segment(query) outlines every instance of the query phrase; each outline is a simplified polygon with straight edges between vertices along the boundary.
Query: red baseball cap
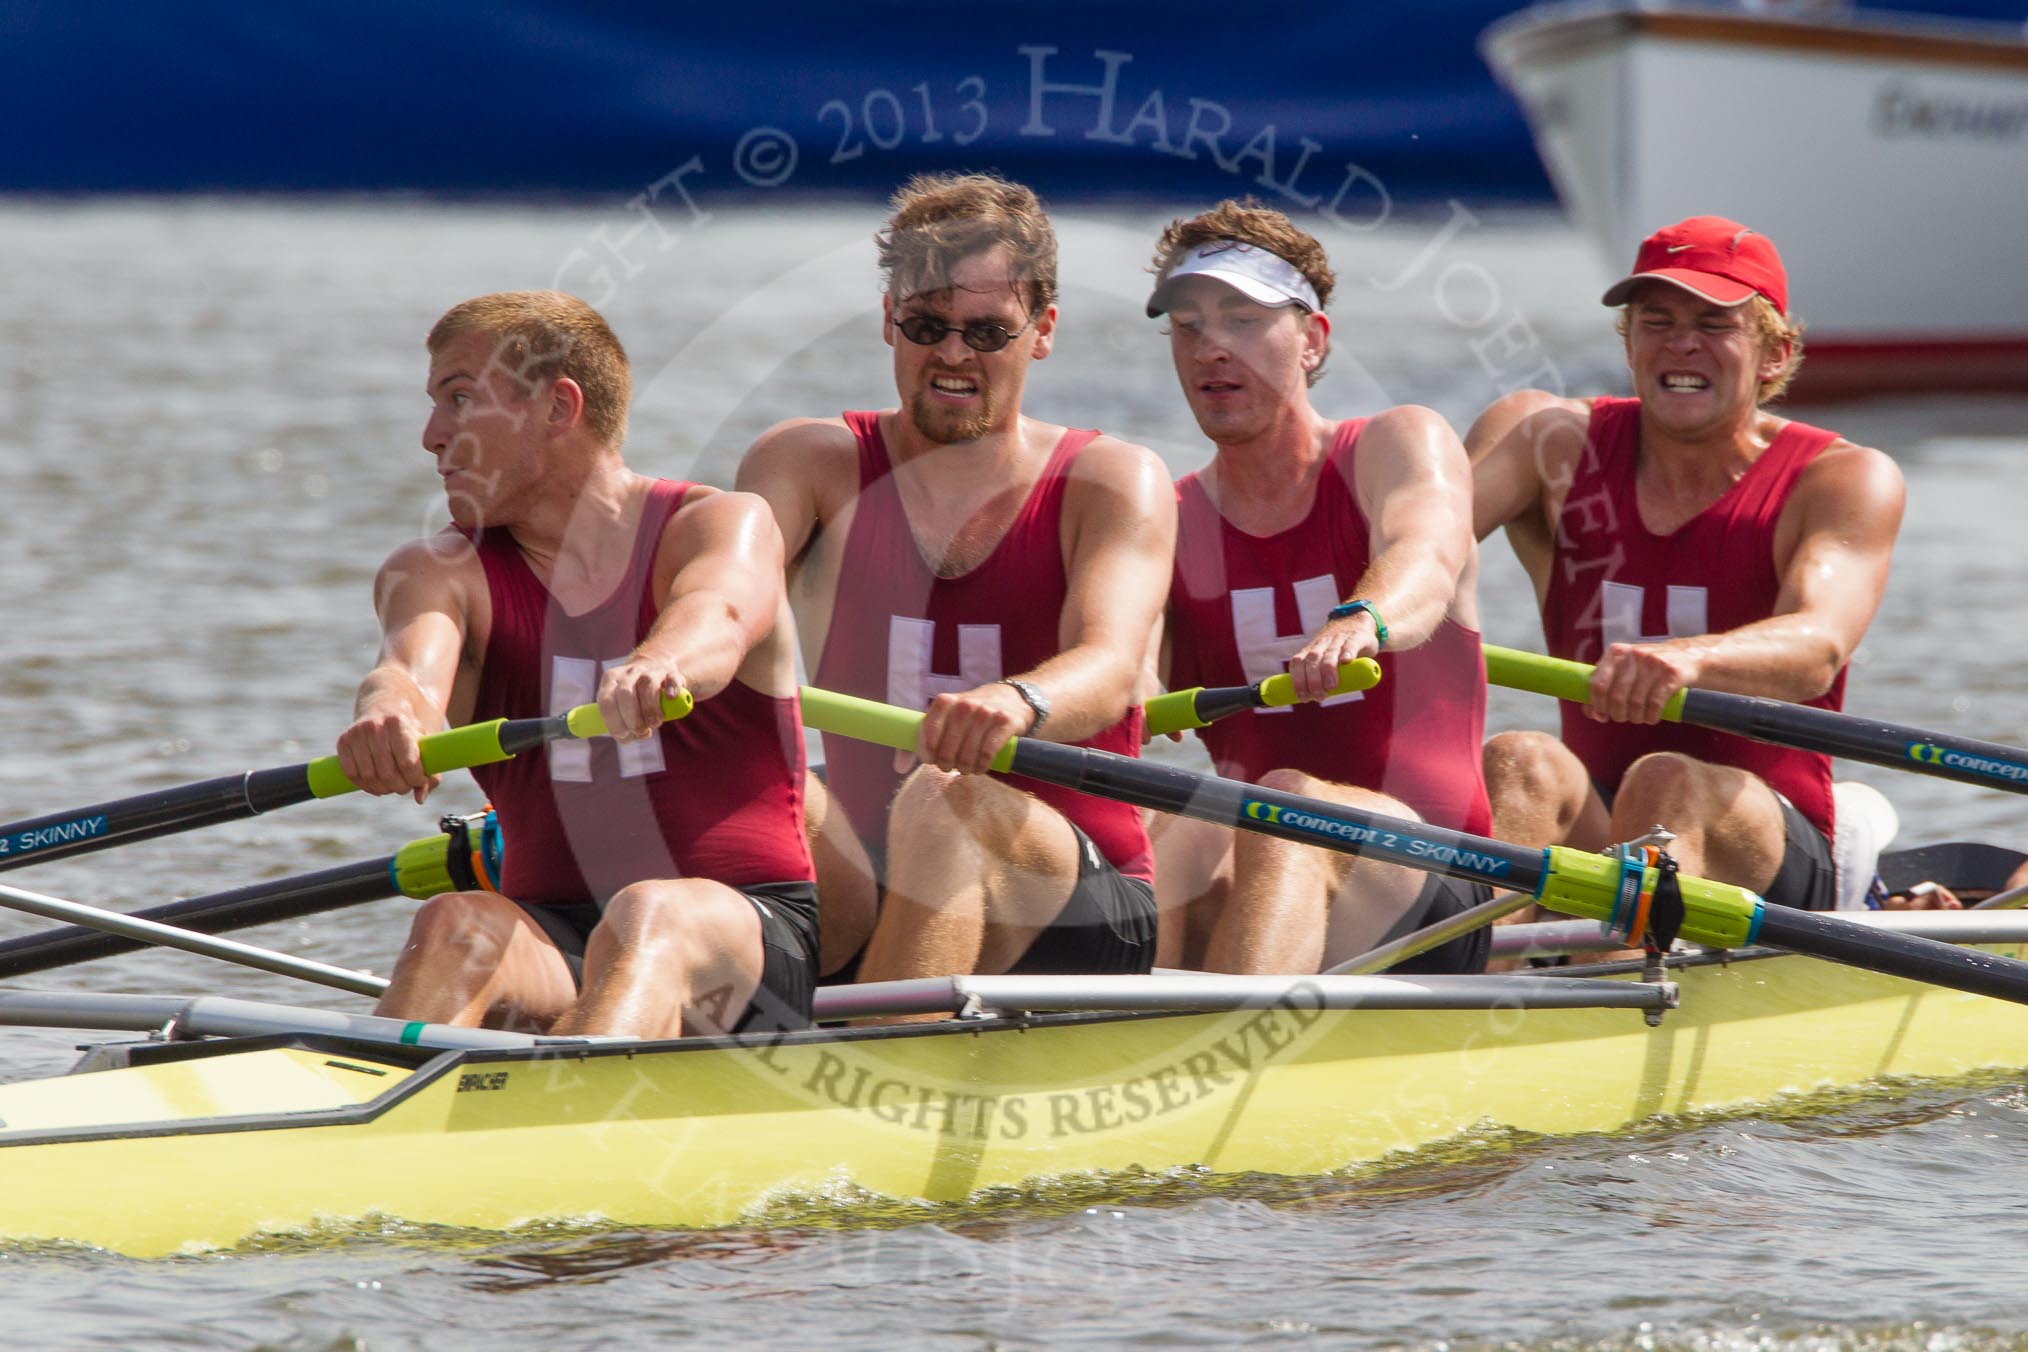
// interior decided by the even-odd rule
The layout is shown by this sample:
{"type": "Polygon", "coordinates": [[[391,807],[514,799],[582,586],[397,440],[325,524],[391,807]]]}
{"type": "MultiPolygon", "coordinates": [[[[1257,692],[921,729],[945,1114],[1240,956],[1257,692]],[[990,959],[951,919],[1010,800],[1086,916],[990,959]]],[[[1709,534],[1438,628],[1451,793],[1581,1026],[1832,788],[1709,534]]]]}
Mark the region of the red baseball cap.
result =
{"type": "Polygon", "coordinates": [[[1786,273],[1773,243],[1765,236],[1726,218],[1700,215],[1666,227],[1649,236],[1640,247],[1633,272],[1606,290],[1601,302],[1609,307],[1626,304],[1636,286],[1646,280],[1666,281],[1717,305],[1734,306],[1747,302],[1755,293],[1764,297],[1783,315],[1788,314],[1786,273]]]}

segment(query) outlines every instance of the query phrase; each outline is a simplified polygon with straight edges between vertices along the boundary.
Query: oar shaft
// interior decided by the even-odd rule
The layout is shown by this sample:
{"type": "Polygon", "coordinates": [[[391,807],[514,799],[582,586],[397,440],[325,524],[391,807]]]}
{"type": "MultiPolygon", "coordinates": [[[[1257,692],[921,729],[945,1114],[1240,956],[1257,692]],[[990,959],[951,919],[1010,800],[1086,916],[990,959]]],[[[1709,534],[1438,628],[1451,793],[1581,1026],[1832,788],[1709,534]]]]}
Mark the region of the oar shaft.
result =
{"type": "MultiPolygon", "coordinates": [[[[389,856],[181,900],[130,913],[132,917],[206,934],[293,919],[400,894],[422,900],[449,891],[496,890],[501,864],[502,839],[492,812],[444,818],[442,832],[411,841],[389,856]]],[[[147,945],[145,940],[108,933],[101,928],[74,925],[0,941],[0,979],[131,951],[147,945]]]]}
{"type": "MultiPolygon", "coordinates": [[[[130,913],[132,917],[212,935],[252,925],[294,919],[398,894],[391,870],[395,858],[391,856],[208,895],[188,898],[130,913]]],[[[9,978],[150,947],[151,940],[118,935],[80,924],[0,941],[0,978],[9,978]]]]}
{"type": "MultiPolygon", "coordinates": [[[[1660,871],[1563,847],[1528,851],[1498,841],[1084,747],[1015,738],[995,758],[994,767],[1073,789],[1264,834],[1516,890],[1528,890],[1552,910],[1608,921],[1623,912],[1631,895],[1654,891],[1660,871]]],[[[1680,935],[1689,941],[1726,948],[1766,943],[1934,984],[2028,1004],[2028,964],[1905,936],[1851,935],[1856,927],[1824,915],[1768,906],[1761,897],[1738,887],[1687,876],[1678,879],[1684,912],[1680,935]]],[[[914,747],[922,715],[875,702],[806,688],[802,697],[807,725],[903,749],[914,747]]]]}
{"type": "Polygon", "coordinates": [[[2028,965],[1994,954],[1839,920],[1824,913],[1774,906],[1764,908],[1757,942],[1835,961],[1999,999],[2028,1003],[2022,974],[2028,965]]]}
{"type": "Polygon", "coordinates": [[[1396,863],[1439,874],[1532,893],[1540,889],[1545,876],[1546,852],[1292,793],[1088,748],[1017,738],[1008,769],[1017,774],[1147,808],[1396,863]]]}
{"type": "Polygon", "coordinates": [[[1964,738],[1764,698],[1694,690],[1684,692],[1682,721],[1769,743],[2014,793],[2028,793],[2028,749],[1964,738]]]}
{"type": "MultiPolygon", "coordinates": [[[[247,817],[279,803],[256,803],[256,776],[242,773],[166,790],[160,790],[10,823],[0,828],[0,870],[7,870],[142,839],[247,817]]],[[[259,789],[272,792],[272,779],[262,779],[259,789]]]]}
{"type": "Polygon", "coordinates": [[[62,920],[119,935],[319,983],[358,994],[376,996],[386,990],[386,980],[230,940],[222,939],[37,893],[0,885],[0,905],[58,920],[62,920]]]}
{"type": "MultiPolygon", "coordinates": [[[[1664,709],[1662,718],[1733,734],[1763,742],[2016,793],[2028,793],[2028,749],[1954,736],[1761,697],[1693,689],[1678,692],[1664,709]]],[[[1592,666],[1487,644],[1485,652],[1489,682],[1576,703],[1589,703],[1592,666]]]]}
{"type": "MultiPolygon", "coordinates": [[[[356,790],[333,755],[294,765],[247,772],[0,825],[0,871],[139,840],[245,818],[314,798],[328,798],[356,790]]],[[[423,736],[420,748],[424,770],[433,775],[499,762],[555,739],[604,735],[607,730],[596,705],[584,705],[553,717],[490,721],[423,736]]],[[[666,717],[681,718],[693,707],[688,691],[662,701],[666,717]]]]}

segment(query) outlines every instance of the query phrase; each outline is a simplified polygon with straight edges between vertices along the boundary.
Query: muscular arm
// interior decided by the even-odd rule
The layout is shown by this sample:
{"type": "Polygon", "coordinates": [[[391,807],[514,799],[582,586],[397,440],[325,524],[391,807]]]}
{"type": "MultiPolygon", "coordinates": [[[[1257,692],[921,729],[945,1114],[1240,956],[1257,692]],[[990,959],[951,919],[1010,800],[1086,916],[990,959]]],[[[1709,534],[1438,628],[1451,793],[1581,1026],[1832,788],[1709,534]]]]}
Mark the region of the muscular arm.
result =
{"type": "MultiPolygon", "coordinates": [[[[1050,701],[1051,713],[1043,737],[1069,743],[1089,737],[1120,719],[1135,696],[1168,595],[1176,528],[1175,493],[1164,465],[1146,448],[1104,437],[1080,454],[1065,499],[1066,566],[1069,584],[1059,627],[1060,652],[1029,672],[1009,673],[1034,684],[1050,701]]],[[[945,768],[982,771],[1006,738],[1028,733],[1034,714],[1012,686],[996,683],[933,700],[923,722],[922,758],[945,768]]]]}
{"type": "MultiPolygon", "coordinates": [[[[737,471],[734,490],[756,495],[766,502],[780,531],[785,560],[798,561],[826,518],[825,501],[841,446],[848,456],[854,444],[851,432],[837,419],[792,419],[768,429],[746,452],[737,471]]],[[[854,458],[845,467],[857,470],[854,458]]]]}
{"type": "Polygon", "coordinates": [[[1781,586],[1773,616],[1729,631],[1646,644],[1616,644],[1607,651],[1594,674],[1591,716],[1605,720],[1655,722],[1667,698],[1686,685],[1799,702],[1824,694],[1861,640],[1877,609],[1885,585],[1904,504],[1903,478],[1890,458],[1873,449],[1838,442],[1804,469],[1776,527],[1775,555],[1781,586]]]}
{"type": "Polygon", "coordinates": [[[699,701],[713,697],[734,679],[749,652],[774,630],[783,596],[781,537],[767,503],[755,494],[694,490],[690,499],[669,519],[658,552],[659,559],[676,561],[656,620],[628,660],[604,673],[598,699],[609,729],[622,741],[645,737],[662,724],[661,697],[687,689],[699,701]]]}
{"type": "Polygon", "coordinates": [[[1540,390],[1522,390],[1499,399],[1479,417],[1464,440],[1473,475],[1473,532],[1480,541],[1504,526],[1510,546],[1534,585],[1539,606],[1546,596],[1556,525],[1587,437],[1590,408],[1588,401],[1564,399],[1540,390]]]}
{"type": "MultiPolygon", "coordinates": [[[[1476,546],[1472,532],[1471,470],[1461,442],[1441,416],[1425,408],[1405,406],[1379,416],[1364,430],[1355,463],[1354,493],[1369,530],[1369,566],[1351,589],[1351,596],[1370,601],[1388,625],[1388,649],[1409,650],[1427,642],[1458,601],[1461,581],[1470,586],[1476,546]]],[[[1322,698],[1335,686],[1339,665],[1379,651],[1376,621],[1364,611],[1330,621],[1290,660],[1289,671],[1299,698],[1322,698]]],[[[1467,621],[1477,624],[1473,598],[1466,597],[1467,621]]]]}
{"type": "Polygon", "coordinates": [[[337,753],[346,777],[370,794],[411,792],[420,803],[436,785],[437,778],[424,773],[417,744],[423,734],[443,726],[453,696],[470,621],[465,566],[472,566],[466,544],[446,537],[407,544],[390,555],[375,580],[375,602],[383,633],[378,661],[357,689],[353,722],[338,739],[337,753]]]}

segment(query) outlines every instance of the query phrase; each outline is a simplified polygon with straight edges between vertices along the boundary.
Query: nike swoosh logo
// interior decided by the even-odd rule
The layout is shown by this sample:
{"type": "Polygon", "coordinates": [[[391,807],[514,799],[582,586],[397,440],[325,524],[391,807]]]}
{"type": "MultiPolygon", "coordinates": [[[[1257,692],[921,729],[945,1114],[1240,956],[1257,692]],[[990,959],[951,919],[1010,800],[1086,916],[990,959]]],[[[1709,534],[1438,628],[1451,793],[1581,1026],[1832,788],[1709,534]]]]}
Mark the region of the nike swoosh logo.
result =
{"type": "Polygon", "coordinates": [[[1683,246],[1666,246],[1666,252],[1673,254],[1683,252],[1695,246],[1685,245],[1683,246]]]}

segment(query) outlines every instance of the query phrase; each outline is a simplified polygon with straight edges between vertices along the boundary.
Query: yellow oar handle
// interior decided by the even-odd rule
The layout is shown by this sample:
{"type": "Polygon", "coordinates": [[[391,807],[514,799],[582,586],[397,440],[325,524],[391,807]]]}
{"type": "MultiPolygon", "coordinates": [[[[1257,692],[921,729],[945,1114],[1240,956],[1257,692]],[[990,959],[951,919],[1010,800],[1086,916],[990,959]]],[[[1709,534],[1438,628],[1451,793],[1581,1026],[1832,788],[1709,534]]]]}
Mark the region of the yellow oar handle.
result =
{"type": "MultiPolygon", "coordinates": [[[[1378,685],[1383,675],[1377,662],[1369,658],[1361,658],[1339,666],[1339,681],[1327,693],[1327,697],[1368,690],[1378,685]]],[[[1285,707],[1298,703],[1291,677],[1286,673],[1278,673],[1260,682],[1262,707],[1285,707]]]]}
{"type": "MultiPolygon", "coordinates": [[[[1213,688],[1195,687],[1165,693],[1147,701],[1143,707],[1146,735],[1151,738],[1178,731],[1205,727],[1223,717],[1261,707],[1284,707],[1297,703],[1292,681],[1286,673],[1278,673],[1253,686],[1213,688]]],[[[1362,691],[1377,685],[1383,676],[1378,663],[1363,657],[1340,666],[1338,682],[1326,697],[1362,691]]]]}
{"type": "MultiPolygon", "coordinates": [[[[609,735],[609,730],[597,704],[586,704],[572,708],[565,716],[567,728],[574,737],[581,738],[609,735]]],[[[665,718],[672,721],[686,717],[694,707],[693,697],[687,689],[673,696],[663,696],[662,711],[665,718]]]]}
{"type": "MultiPolygon", "coordinates": [[[[512,754],[500,745],[500,732],[508,720],[497,719],[424,736],[419,740],[418,747],[425,773],[439,775],[455,770],[508,760],[512,754]]],[[[306,777],[312,796],[321,799],[355,791],[357,787],[342,773],[337,756],[330,755],[306,763],[306,777]]]]}
{"type": "MultiPolygon", "coordinates": [[[[536,740],[552,740],[558,735],[546,719],[514,720],[497,719],[423,736],[418,745],[425,773],[433,775],[504,761],[516,754],[502,745],[502,729],[525,732],[531,727],[537,728],[536,740]]],[[[335,754],[310,761],[303,768],[311,796],[322,799],[353,791],[357,788],[343,773],[335,754]]],[[[563,719],[570,735],[581,738],[608,734],[605,724],[595,703],[569,709],[563,719]]],[[[694,699],[687,690],[661,701],[665,718],[674,719],[686,716],[693,708],[694,699]]],[[[523,750],[532,742],[520,741],[516,745],[523,750]]]]}
{"type": "MultiPolygon", "coordinates": [[[[912,753],[918,745],[923,714],[879,702],[806,686],[801,688],[801,711],[806,727],[912,753]]],[[[1018,739],[1010,739],[993,758],[992,769],[1008,770],[1018,739]]]]}
{"type": "MultiPolygon", "coordinates": [[[[1483,646],[1489,683],[1513,689],[1534,692],[1569,702],[1584,704],[1591,701],[1590,681],[1595,669],[1592,665],[1489,645],[1483,646]]],[[[1680,722],[1687,690],[1678,690],[1665,704],[1661,716],[1665,721],[1680,722]]]]}

